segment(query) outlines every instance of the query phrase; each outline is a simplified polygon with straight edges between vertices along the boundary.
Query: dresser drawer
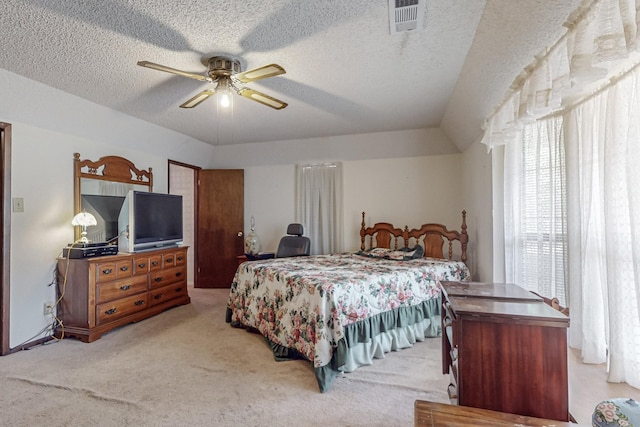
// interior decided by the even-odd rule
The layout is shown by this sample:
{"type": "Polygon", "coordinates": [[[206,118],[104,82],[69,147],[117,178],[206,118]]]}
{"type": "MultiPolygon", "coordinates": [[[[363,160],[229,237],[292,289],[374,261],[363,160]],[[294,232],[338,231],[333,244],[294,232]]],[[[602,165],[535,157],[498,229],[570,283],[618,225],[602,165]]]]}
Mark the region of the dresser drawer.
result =
{"type": "Polygon", "coordinates": [[[149,271],[154,271],[161,270],[162,268],[162,255],[154,255],[149,257],[149,271]]]}
{"type": "Polygon", "coordinates": [[[146,309],[148,305],[147,297],[147,293],[142,293],[114,301],[97,305],[96,310],[97,324],[99,325],[113,321],[126,316],[146,309]]]}
{"type": "Polygon", "coordinates": [[[150,275],[150,288],[153,289],[157,288],[173,283],[186,280],[186,266],[181,266],[179,267],[175,267],[160,271],[156,272],[152,272],[150,275]]]}
{"type": "Polygon", "coordinates": [[[122,279],[110,282],[98,283],[96,287],[96,303],[99,304],[110,301],[130,296],[142,292],[146,292],[147,288],[147,275],[142,276],[134,276],[130,278],[122,279]]]}
{"type": "Polygon", "coordinates": [[[144,275],[146,276],[149,271],[149,257],[147,256],[138,256],[133,259],[134,273],[134,275],[144,275]]]}
{"type": "Polygon", "coordinates": [[[96,282],[104,282],[122,278],[131,277],[133,272],[133,267],[131,259],[124,260],[101,263],[96,266],[96,282]]]}
{"type": "Polygon", "coordinates": [[[177,252],[175,258],[175,265],[178,266],[185,265],[187,260],[187,258],[186,251],[182,250],[182,251],[177,252]]]}
{"type": "Polygon", "coordinates": [[[150,291],[150,298],[149,302],[150,306],[153,306],[161,303],[187,294],[187,286],[185,282],[177,283],[159,288],[150,291]]]}
{"type": "Polygon", "coordinates": [[[175,253],[167,253],[169,254],[164,254],[162,257],[162,262],[163,268],[167,268],[174,267],[176,258],[175,253]]]}

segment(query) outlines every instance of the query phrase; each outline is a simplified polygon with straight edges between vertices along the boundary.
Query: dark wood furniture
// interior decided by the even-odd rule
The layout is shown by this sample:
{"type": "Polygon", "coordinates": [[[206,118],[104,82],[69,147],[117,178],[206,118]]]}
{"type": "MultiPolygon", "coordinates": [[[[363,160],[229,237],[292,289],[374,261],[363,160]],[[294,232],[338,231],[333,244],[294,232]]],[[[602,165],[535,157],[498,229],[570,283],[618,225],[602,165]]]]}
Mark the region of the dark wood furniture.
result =
{"type": "Polygon", "coordinates": [[[585,427],[588,425],[556,420],[552,420],[507,413],[483,409],[417,400],[414,405],[414,426],[419,427],[423,426],[436,427],[501,427],[505,426],[516,427],[552,427],[585,427]]]}
{"type": "Polygon", "coordinates": [[[442,282],[442,320],[443,374],[450,374],[449,396],[452,402],[460,405],[555,420],[569,421],[567,356],[567,330],[569,318],[543,302],[541,298],[513,284],[493,284],[442,282]]]}
{"type": "Polygon", "coordinates": [[[121,253],[117,255],[79,259],[58,258],[58,316],[62,325],[56,328],[56,336],[60,338],[74,336],[85,342],[91,342],[115,328],[153,316],[171,307],[190,303],[187,287],[187,247],[179,247],[136,253],[121,253]]]}

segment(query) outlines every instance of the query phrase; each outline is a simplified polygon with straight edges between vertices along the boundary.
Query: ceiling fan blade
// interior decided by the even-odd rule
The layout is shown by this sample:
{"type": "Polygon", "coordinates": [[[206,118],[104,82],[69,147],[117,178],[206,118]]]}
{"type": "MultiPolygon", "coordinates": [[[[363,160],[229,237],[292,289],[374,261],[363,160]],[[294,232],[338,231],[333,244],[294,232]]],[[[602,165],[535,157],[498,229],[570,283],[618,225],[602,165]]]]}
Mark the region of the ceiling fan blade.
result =
{"type": "Polygon", "coordinates": [[[270,96],[254,90],[246,88],[242,88],[237,92],[242,96],[270,107],[279,110],[285,108],[288,104],[284,102],[270,96]]]}
{"type": "Polygon", "coordinates": [[[209,89],[201,92],[196,95],[181,105],[180,104],[180,108],[191,108],[195,107],[207,99],[215,93],[215,90],[209,89]]]}
{"type": "Polygon", "coordinates": [[[137,65],[144,67],[153,69],[194,79],[201,81],[211,81],[210,77],[204,75],[200,75],[176,69],[147,61],[138,61],[137,65]]]}
{"type": "Polygon", "coordinates": [[[234,77],[241,82],[246,83],[257,80],[275,76],[280,75],[287,72],[280,66],[276,64],[271,64],[261,67],[257,68],[243,72],[235,74],[234,77]]]}

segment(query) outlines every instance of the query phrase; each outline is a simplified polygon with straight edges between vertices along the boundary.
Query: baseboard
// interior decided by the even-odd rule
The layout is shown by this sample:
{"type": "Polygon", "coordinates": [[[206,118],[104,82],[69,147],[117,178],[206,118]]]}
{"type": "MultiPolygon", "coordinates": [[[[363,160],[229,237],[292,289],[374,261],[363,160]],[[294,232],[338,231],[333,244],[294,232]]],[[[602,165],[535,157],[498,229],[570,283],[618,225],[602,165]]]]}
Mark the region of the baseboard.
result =
{"type": "Polygon", "coordinates": [[[23,350],[27,350],[33,347],[40,345],[42,345],[54,339],[54,337],[50,336],[42,338],[26,343],[24,343],[20,345],[13,348],[10,348],[8,352],[2,355],[7,355],[15,353],[23,350]]]}

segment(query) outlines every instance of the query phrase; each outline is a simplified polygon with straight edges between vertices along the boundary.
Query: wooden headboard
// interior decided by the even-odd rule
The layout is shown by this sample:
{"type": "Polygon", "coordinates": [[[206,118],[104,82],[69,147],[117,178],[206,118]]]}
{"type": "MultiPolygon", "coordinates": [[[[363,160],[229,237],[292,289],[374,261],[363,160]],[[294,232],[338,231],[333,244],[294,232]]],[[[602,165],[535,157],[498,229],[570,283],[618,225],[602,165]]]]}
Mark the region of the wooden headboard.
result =
{"type": "Polygon", "coordinates": [[[409,247],[412,238],[415,244],[420,244],[424,249],[425,257],[453,260],[453,242],[458,241],[460,245],[460,260],[466,263],[467,259],[467,252],[468,238],[466,220],[466,211],[463,209],[461,231],[449,230],[445,225],[432,223],[424,224],[418,228],[409,230],[408,226],[401,228],[394,227],[392,224],[383,222],[375,224],[371,227],[366,227],[365,220],[365,212],[362,212],[362,221],[360,233],[361,237],[361,250],[371,249],[374,245],[379,248],[388,248],[396,250],[409,247]],[[445,243],[445,238],[448,243],[448,257],[444,256],[443,250],[445,243]]]}

